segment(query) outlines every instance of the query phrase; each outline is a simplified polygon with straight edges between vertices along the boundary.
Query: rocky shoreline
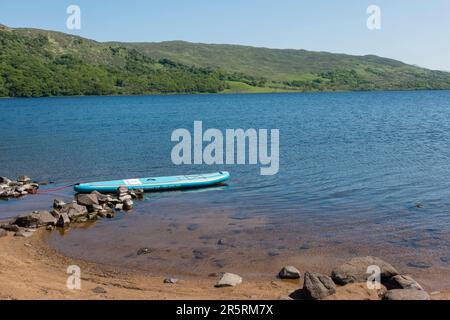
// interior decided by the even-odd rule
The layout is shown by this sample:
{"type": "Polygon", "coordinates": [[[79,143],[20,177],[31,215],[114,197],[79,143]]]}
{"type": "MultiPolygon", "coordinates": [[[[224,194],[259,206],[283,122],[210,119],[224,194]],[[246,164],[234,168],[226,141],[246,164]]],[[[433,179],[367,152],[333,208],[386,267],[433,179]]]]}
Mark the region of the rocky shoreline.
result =
{"type": "MultiPolygon", "coordinates": [[[[373,289],[379,299],[394,300],[430,300],[430,295],[424,290],[420,284],[408,275],[403,274],[390,264],[376,257],[367,256],[354,258],[333,270],[330,275],[322,274],[308,271],[301,273],[295,266],[285,266],[277,273],[280,280],[299,281],[299,287],[282,299],[303,299],[316,300],[327,299],[336,294],[338,289],[354,284],[366,284],[369,276],[368,268],[374,266],[380,269],[380,285],[373,289]]],[[[72,203],[67,203],[58,199],[54,200],[51,211],[36,211],[26,215],[19,216],[0,226],[0,238],[6,237],[11,233],[14,237],[29,238],[39,229],[44,228],[50,231],[60,228],[64,229],[73,224],[84,223],[102,218],[113,218],[118,211],[130,211],[134,205],[133,200],[144,198],[144,190],[129,190],[125,187],[120,187],[115,194],[103,194],[95,191],[89,194],[76,194],[72,203]]],[[[30,177],[22,176],[16,181],[0,177],[0,196],[4,198],[15,198],[37,193],[40,184],[31,181],[30,177]]],[[[233,273],[225,272],[212,275],[218,279],[214,286],[216,288],[232,287],[241,286],[244,281],[242,277],[233,273]]],[[[165,278],[163,284],[178,285],[180,280],[173,278],[165,278]]],[[[137,254],[146,254],[145,248],[141,248],[137,254]]]]}

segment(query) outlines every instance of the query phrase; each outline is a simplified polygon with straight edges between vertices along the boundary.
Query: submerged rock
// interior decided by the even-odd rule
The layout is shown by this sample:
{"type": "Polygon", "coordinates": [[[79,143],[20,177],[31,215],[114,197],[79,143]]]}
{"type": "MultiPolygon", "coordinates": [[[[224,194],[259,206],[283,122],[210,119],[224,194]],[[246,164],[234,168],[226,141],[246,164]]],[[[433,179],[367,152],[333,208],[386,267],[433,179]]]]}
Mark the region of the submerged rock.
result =
{"type": "Polygon", "coordinates": [[[332,271],[332,278],[337,284],[344,285],[350,283],[363,282],[367,281],[369,275],[367,272],[368,266],[378,266],[381,271],[381,282],[384,283],[392,277],[398,275],[399,273],[392,265],[376,257],[366,256],[368,257],[360,257],[354,258],[332,271]]]}
{"type": "Polygon", "coordinates": [[[322,274],[306,272],[304,276],[304,283],[303,290],[307,297],[315,300],[322,299],[335,293],[336,293],[336,286],[332,279],[328,276],[322,274]]]}
{"type": "Polygon", "coordinates": [[[225,273],[217,283],[217,284],[214,286],[218,288],[223,287],[233,287],[237,285],[241,284],[243,279],[238,275],[230,273],[225,273]]]}
{"type": "Polygon", "coordinates": [[[430,297],[428,293],[423,290],[411,289],[393,289],[395,290],[390,290],[384,295],[384,299],[387,300],[430,300],[430,297]]]}
{"type": "Polygon", "coordinates": [[[302,276],[301,275],[300,271],[296,268],[292,266],[285,266],[280,270],[279,274],[278,274],[281,279],[298,279],[302,276]]]}

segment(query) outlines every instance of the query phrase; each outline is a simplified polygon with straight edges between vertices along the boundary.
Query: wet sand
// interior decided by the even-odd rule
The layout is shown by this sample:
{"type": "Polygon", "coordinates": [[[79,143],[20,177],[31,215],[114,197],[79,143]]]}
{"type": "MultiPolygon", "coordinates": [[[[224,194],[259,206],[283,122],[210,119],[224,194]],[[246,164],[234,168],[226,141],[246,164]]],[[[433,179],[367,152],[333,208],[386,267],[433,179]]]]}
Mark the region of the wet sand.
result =
{"type": "MultiPolygon", "coordinates": [[[[301,283],[281,281],[275,277],[283,266],[294,265],[302,272],[310,271],[330,274],[333,268],[356,256],[377,256],[391,263],[402,273],[411,275],[429,292],[450,292],[450,248],[445,244],[450,242],[450,235],[433,230],[414,232],[404,226],[368,225],[367,233],[361,226],[368,223],[361,219],[345,223],[317,217],[317,224],[302,223],[298,216],[284,216],[280,219],[248,210],[237,211],[224,208],[215,211],[210,203],[190,202],[178,193],[162,197],[147,196],[144,201],[137,201],[134,209],[127,213],[121,212],[113,219],[103,219],[92,223],[73,225],[67,230],[58,229],[52,232],[40,230],[30,240],[10,237],[0,239],[2,262],[0,273],[1,283],[5,285],[0,298],[75,299],[107,298],[190,299],[247,299],[251,298],[278,299],[301,287],[301,283]],[[66,267],[72,264],[83,266],[83,274],[88,274],[86,291],[76,292],[65,289],[66,267]],[[209,277],[210,273],[231,272],[244,276],[244,285],[223,292],[213,288],[216,278],[209,277]],[[107,294],[100,295],[91,291],[96,283],[111,287],[107,294]],[[163,278],[175,277],[183,280],[174,286],[163,284],[163,278]],[[28,286],[15,275],[14,270],[22,270],[28,286]],[[148,254],[137,254],[140,248],[148,248],[148,254]],[[384,241],[379,241],[379,234],[387,235],[384,241]],[[33,292],[21,291],[31,287],[37,288],[33,292]],[[47,287],[57,292],[47,294],[47,287]]],[[[2,208],[13,216],[39,209],[48,209],[54,198],[70,201],[74,195],[67,193],[43,194],[3,203],[2,208]]],[[[352,285],[340,289],[334,298],[379,298],[372,292],[367,292],[364,285],[352,285]]]]}
{"type": "MultiPolygon", "coordinates": [[[[185,299],[189,300],[206,299],[283,299],[299,288],[301,284],[297,281],[269,280],[256,278],[252,279],[244,279],[243,284],[233,288],[213,288],[216,279],[212,277],[184,277],[176,284],[171,285],[163,283],[164,276],[150,276],[141,272],[125,272],[112,267],[64,257],[46,245],[47,231],[39,229],[32,238],[27,239],[14,237],[10,234],[0,239],[0,299],[133,299],[185,299]],[[67,277],[66,270],[68,265],[78,265],[81,269],[81,290],[69,290],[66,286],[67,277]]],[[[363,284],[354,284],[343,287],[338,287],[337,293],[326,299],[379,299],[375,291],[367,290],[363,284]]],[[[432,294],[432,299],[450,299],[450,292],[432,294]]]]}
{"type": "Polygon", "coordinates": [[[385,226],[378,230],[373,228],[366,233],[354,231],[350,225],[328,224],[315,226],[299,223],[297,218],[285,217],[284,221],[277,221],[261,215],[244,215],[228,210],[215,211],[206,206],[197,205],[193,213],[173,203],[173,199],[154,199],[146,203],[137,203],[134,211],[119,214],[115,219],[98,221],[94,223],[72,227],[64,232],[54,232],[49,235],[49,245],[65,256],[113,266],[119,270],[141,272],[154,276],[179,277],[187,276],[204,277],[211,273],[224,272],[233,272],[250,279],[275,280],[277,272],[285,265],[293,265],[303,272],[310,271],[330,274],[333,269],[353,257],[372,255],[392,263],[401,273],[412,275],[428,292],[450,290],[450,274],[449,261],[444,258],[450,255],[450,249],[444,245],[449,242],[449,235],[443,234],[437,239],[435,233],[409,234],[393,228],[387,231],[385,226]],[[371,235],[380,232],[392,234],[385,242],[371,242],[371,235]],[[137,254],[140,248],[149,248],[150,253],[143,255],[137,254]]]}

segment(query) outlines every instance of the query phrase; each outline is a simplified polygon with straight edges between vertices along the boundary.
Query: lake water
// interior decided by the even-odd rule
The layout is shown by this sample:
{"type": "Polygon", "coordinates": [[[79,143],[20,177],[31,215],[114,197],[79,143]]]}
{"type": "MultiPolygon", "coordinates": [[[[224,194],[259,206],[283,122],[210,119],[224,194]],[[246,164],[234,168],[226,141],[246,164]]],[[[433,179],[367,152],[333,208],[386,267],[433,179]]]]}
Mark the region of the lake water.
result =
{"type": "MultiPolygon", "coordinates": [[[[204,190],[150,194],[131,213],[91,225],[74,228],[63,234],[55,233],[49,235],[50,244],[67,255],[129,268],[133,267],[154,271],[160,268],[168,272],[194,274],[226,269],[251,274],[263,274],[287,261],[323,269],[350,256],[369,254],[387,257],[401,268],[426,280],[432,269],[434,274],[446,273],[450,263],[450,91],[423,91],[419,92],[381,92],[294,94],[159,96],[141,97],[97,97],[0,100],[0,175],[12,177],[26,174],[37,180],[50,180],[56,182],[51,187],[74,183],[114,179],[221,171],[230,171],[232,178],[227,186],[204,190]],[[214,166],[195,165],[174,166],[171,160],[171,132],[179,127],[192,131],[194,120],[202,120],[204,128],[280,129],[280,170],[276,176],[260,176],[259,165],[214,166]],[[152,255],[135,256],[137,249],[145,246],[153,249],[152,255]],[[226,245],[217,245],[218,239],[224,239],[226,245]],[[180,271],[180,265],[190,266],[180,271]]],[[[35,209],[48,209],[55,197],[69,199],[74,195],[70,189],[51,194],[31,196],[18,200],[0,201],[0,219],[35,209]]],[[[443,282],[429,280],[431,284],[450,285],[449,277],[443,282]]]]}

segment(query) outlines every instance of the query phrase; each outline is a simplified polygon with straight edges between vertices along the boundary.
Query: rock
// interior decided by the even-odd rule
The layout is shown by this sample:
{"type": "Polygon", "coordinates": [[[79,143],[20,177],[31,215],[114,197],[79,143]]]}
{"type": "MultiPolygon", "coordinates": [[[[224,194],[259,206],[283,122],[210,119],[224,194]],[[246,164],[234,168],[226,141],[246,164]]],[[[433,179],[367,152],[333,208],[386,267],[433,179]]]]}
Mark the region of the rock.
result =
{"type": "Polygon", "coordinates": [[[418,282],[413,279],[412,277],[405,275],[396,275],[387,281],[385,285],[389,289],[410,289],[423,290],[423,289],[418,282]]]}
{"type": "Polygon", "coordinates": [[[33,228],[38,228],[44,226],[51,225],[55,225],[57,221],[51,213],[47,211],[42,211],[38,212],[34,212],[30,215],[24,216],[20,216],[12,223],[20,227],[33,228]]]}
{"type": "Polygon", "coordinates": [[[77,218],[76,222],[79,223],[84,223],[88,222],[88,217],[84,216],[80,216],[82,217],[77,218]]]}
{"type": "Polygon", "coordinates": [[[279,277],[282,279],[299,279],[301,275],[299,270],[292,266],[284,266],[279,273],[279,277]]]}
{"type": "Polygon", "coordinates": [[[52,225],[48,225],[46,228],[46,230],[51,231],[52,231],[56,228],[52,225]]]}
{"type": "Polygon", "coordinates": [[[99,219],[98,218],[96,214],[93,213],[88,215],[88,219],[92,221],[99,219]]]}
{"type": "Polygon", "coordinates": [[[128,194],[124,195],[118,197],[119,201],[124,202],[128,200],[132,200],[132,196],[128,194]]]}
{"type": "Polygon", "coordinates": [[[428,293],[423,290],[411,289],[393,289],[395,290],[390,290],[384,295],[384,299],[387,300],[430,300],[430,297],[428,293]]]}
{"type": "Polygon", "coordinates": [[[332,279],[328,276],[317,273],[306,272],[304,276],[304,283],[303,290],[306,295],[310,298],[315,300],[322,299],[335,293],[336,293],[336,286],[332,279]]]}
{"type": "Polygon", "coordinates": [[[0,238],[7,236],[7,231],[3,229],[0,229],[0,238]]]}
{"type": "Polygon", "coordinates": [[[123,205],[123,209],[126,210],[131,210],[133,208],[133,204],[134,204],[132,200],[131,199],[129,200],[124,201],[123,205]]]}
{"type": "Polygon", "coordinates": [[[94,204],[93,206],[92,204],[91,210],[92,208],[91,212],[97,212],[102,210],[105,208],[102,205],[98,204],[94,204]]]}
{"type": "Polygon", "coordinates": [[[77,203],[82,206],[86,206],[87,207],[95,205],[99,205],[99,202],[96,194],[92,193],[90,194],[78,194],[76,198],[77,203]]]}
{"type": "Polygon", "coordinates": [[[53,203],[53,208],[59,210],[63,208],[66,204],[65,202],[61,200],[55,199],[53,203]]]}
{"type": "Polygon", "coordinates": [[[113,198],[109,195],[105,194],[103,194],[97,191],[94,191],[90,194],[94,196],[95,196],[100,204],[105,203],[112,201],[113,198]]]}
{"type": "Polygon", "coordinates": [[[233,287],[242,283],[242,278],[238,275],[230,273],[225,273],[215,286],[216,287],[218,288],[223,287],[233,287]]]}
{"type": "Polygon", "coordinates": [[[5,224],[7,225],[3,225],[2,224],[1,229],[8,231],[14,232],[18,232],[20,229],[20,227],[14,224],[5,224]]]}
{"type": "Polygon", "coordinates": [[[115,209],[121,211],[119,210],[123,210],[124,204],[120,203],[119,203],[115,205],[115,209]]]}
{"type": "Polygon", "coordinates": [[[65,213],[71,220],[88,214],[88,211],[86,207],[84,206],[79,205],[75,203],[64,205],[60,211],[60,213],[65,213]]]}
{"type": "Polygon", "coordinates": [[[139,199],[143,199],[144,197],[144,190],[142,189],[137,189],[133,190],[134,193],[136,198],[139,199]]]}
{"type": "Polygon", "coordinates": [[[115,217],[115,213],[111,211],[106,213],[106,218],[111,219],[115,217]]]}
{"type": "Polygon", "coordinates": [[[97,294],[106,294],[107,292],[104,288],[100,287],[95,287],[97,288],[92,289],[92,293],[93,292],[97,294]]]}
{"type": "Polygon", "coordinates": [[[150,254],[153,250],[149,248],[141,248],[137,251],[137,255],[139,256],[143,255],[150,254]]]}
{"type": "Polygon", "coordinates": [[[384,283],[392,277],[398,275],[399,273],[393,266],[386,262],[376,257],[366,256],[368,257],[359,257],[351,259],[350,261],[333,270],[332,274],[332,278],[337,284],[341,285],[345,285],[349,283],[362,282],[366,282],[370,274],[366,273],[369,266],[378,266],[381,271],[381,282],[384,283]]]}
{"type": "Polygon", "coordinates": [[[56,225],[57,220],[50,212],[46,211],[41,211],[34,214],[33,213],[38,220],[39,227],[42,226],[47,226],[51,225],[52,226],[56,225]]]}
{"type": "Polygon", "coordinates": [[[9,178],[5,177],[0,177],[0,184],[3,184],[8,185],[12,182],[9,178]]]}
{"type": "Polygon", "coordinates": [[[128,192],[128,188],[125,186],[120,186],[117,191],[117,194],[120,195],[127,194],[128,192]]]}
{"type": "Polygon", "coordinates": [[[28,231],[24,230],[20,230],[14,234],[14,236],[19,237],[29,238],[30,237],[33,235],[33,232],[28,231]]]}
{"type": "Polygon", "coordinates": [[[61,212],[58,219],[57,224],[58,227],[63,227],[61,228],[67,227],[70,223],[70,219],[67,213],[65,212],[61,212]]]}
{"type": "Polygon", "coordinates": [[[31,178],[28,178],[30,177],[23,175],[25,176],[21,176],[16,180],[21,183],[26,183],[31,182],[31,178]]]}
{"type": "Polygon", "coordinates": [[[175,278],[167,278],[165,279],[164,279],[163,283],[168,284],[176,284],[179,280],[175,278]]]}
{"type": "Polygon", "coordinates": [[[223,239],[219,239],[217,243],[217,245],[224,246],[222,245],[226,245],[226,241],[223,239]]]}

